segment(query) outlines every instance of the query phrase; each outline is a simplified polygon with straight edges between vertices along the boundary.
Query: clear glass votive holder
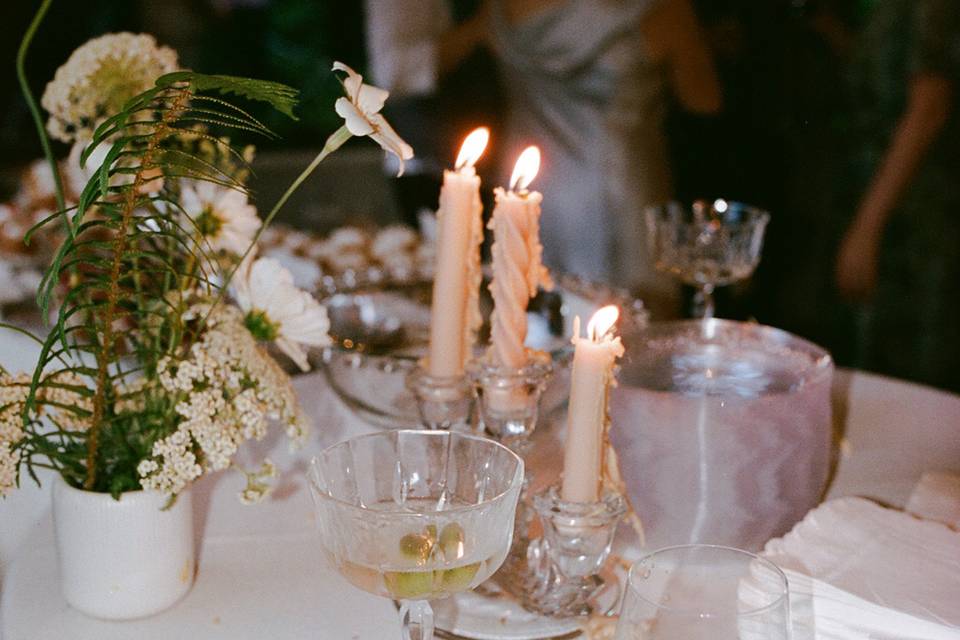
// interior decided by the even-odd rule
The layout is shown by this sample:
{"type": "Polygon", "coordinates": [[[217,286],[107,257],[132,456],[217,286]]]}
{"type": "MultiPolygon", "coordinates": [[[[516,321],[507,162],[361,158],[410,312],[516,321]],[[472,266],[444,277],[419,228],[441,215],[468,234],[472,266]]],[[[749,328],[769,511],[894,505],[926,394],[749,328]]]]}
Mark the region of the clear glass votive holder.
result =
{"type": "Polygon", "coordinates": [[[581,578],[597,574],[609,556],[617,525],[626,512],[626,502],[620,494],[607,491],[598,502],[584,503],[563,501],[555,484],[534,497],[534,507],[543,526],[544,538],[549,549],[549,556],[560,573],[570,578],[581,578]]]}
{"type": "Polygon", "coordinates": [[[516,368],[499,365],[488,360],[475,361],[469,371],[477,401],[481,421],[487,433],[511,448],[527,441],[534,431],[538,420],[541,396],[552,373],[552,366],[549,356],[543,353],[534,353],[523,367],[516,368]]]}
{"type": "Polygon", "coordinates": [[[608,589],[600,574],[609,555],[617,525],[626,511],[625,500],[618,494],[609,491],[596,503],[574,503],[560,500],[558,488],[554,486],[533,497],[533,507],[542,525],[543,533],[541,537],[527,542],[523,562],[511,564],[510,558],[495,578],[502,588],[513,595],[527,609],[545,615],[560,617],[584,616],[609,607],[598,604],[598,597],[608,589]]]}
{"type": "Polygon", "coordinates": [[[791,636],[788,585],[785,574],[770,561],[748,552],[730,547],[696,544],[669,547],[652,553],[634,564],[630,571],[616,632],[616,640],[770,640],[789,640],[791,636]]]}
{"type": "Polygon", "coordinates": [[[429,430],[445,430],[457,427],[469,427],[471,420],[473,397],[471,381],[466,375],[444,377],[431,375],[419,365],[408,374],[407,383],[416,399],[422,426],[429,430]]]}

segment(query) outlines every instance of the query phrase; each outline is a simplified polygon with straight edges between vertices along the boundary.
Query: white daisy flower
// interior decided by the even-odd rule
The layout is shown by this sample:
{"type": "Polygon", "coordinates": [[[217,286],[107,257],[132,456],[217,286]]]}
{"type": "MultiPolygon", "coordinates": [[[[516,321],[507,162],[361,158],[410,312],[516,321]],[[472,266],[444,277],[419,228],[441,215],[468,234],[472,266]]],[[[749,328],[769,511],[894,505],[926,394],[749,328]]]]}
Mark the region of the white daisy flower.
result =
{"type": "Polygon", "coordinates": [[[345,120],[345,124],[350,133],[355,136],[368,136],[379,144],[386,151],[395,155],[399,161],[399,169],[398,176],[404,173],[404,161],[413,158],[413,150],[396,132],[379,112],[383,107],[390,92],[371,85],[364,84],[361,76],[348,66],[340,62],[334,62],[333,71],[344,71],[347,75],[344,84],[347,97],[338,99],[335,104],[335,110],[345,120]]]}
{"type": "Polygon", "coordinates": [[[255,207],[248,202],[246,193],[210,182],[185,180],[182,184],[180,204],[183,210],[192,220],[195,227],[203,237],[205,244],[217,252],[224,251],[240,256],[247,250],[261,224],[255,207]]]}
{"type": "Polygon", "coordinates": [[[330,344],[329,329],[330,325],[326,309],[307,292],[299,289],[294,285],[292,274],[273,258],[252,259],[252,252],[237,271],[233,280],[233,295],[244,314],[244,324],[258,340],[272,341],[304,371],[309,370],[309,365],[302,345],[323,346],[330,344]]]}

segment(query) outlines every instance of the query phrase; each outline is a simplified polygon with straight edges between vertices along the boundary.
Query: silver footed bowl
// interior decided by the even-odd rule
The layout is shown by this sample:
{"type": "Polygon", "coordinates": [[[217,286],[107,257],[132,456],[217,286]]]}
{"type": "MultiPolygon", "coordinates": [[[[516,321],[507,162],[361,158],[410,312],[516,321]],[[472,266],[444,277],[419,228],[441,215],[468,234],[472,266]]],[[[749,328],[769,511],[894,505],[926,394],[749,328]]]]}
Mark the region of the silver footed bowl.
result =
{"type": "MultiPolygon", "coordinates": [[[[428,352],[432,282],[400,283],[385,281],[346,290],[328,292],[323,301],[330,317],[333,346],[311,352],[311,357],[324,371],[331,386],[343,401],[360,415],[375,425],[387,428],[410,428],[420,425],[415,398],[406,387],[406,376],[428,352]]],[[[569,391],[569,379],[573,350],[570,340],[574,315],[579,315],[584,323],[600,307],[615,303],[621,310],[621,331],[645,327],[648,314],[641,301],[623,291],[570,276],[558,276],[553,291],[540,293],[529,305],[527,346],[550,354],[555,370],[543,395],[542,412],[548,415],[565,405],[569,391]]],[[[481,308],[487,320],[492,306],[485,281],[481,289],[481,308]]],[[[486,321],[478,339],[478,356],[488,343],[489,326],[486,321]]]]}

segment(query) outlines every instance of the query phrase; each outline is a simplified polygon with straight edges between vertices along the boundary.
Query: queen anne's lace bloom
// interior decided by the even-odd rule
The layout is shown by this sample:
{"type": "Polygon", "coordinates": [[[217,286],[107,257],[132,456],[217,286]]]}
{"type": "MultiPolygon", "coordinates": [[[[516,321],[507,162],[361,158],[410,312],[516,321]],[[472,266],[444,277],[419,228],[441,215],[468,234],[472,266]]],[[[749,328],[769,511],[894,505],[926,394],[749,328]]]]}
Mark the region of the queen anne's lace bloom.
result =
{"type": "Polygon", "coordinates": [[[92,39],[74,51],[66,63],[58,69],[53,80],[46,87],[41,102],[50,115],[46,128],[52,137],[67,143],[91,139],[94,130],[103,120],[119,111],[130,98],[152,87],[158,77],[178,69],[177,53],[168,47],[158,46],[152,35],[122,32],[92,39]]]}
{"type": "Polygon", "coordinates": [[[266,481],[276,476],[276,469],[271,460],[265,459],[259,470],[252,472],[244,472],[247,479],[247,484],[240,494],[240,500],[245,504],[255,504],[260,502],[269,494],[272,486],[266,481]]]}
{"type": "MultiPolygon", "coordinates": [[[[21,372],[15,376],[0,374],[0,497],[16,486],[20,454],[14,447],[25,437],[23,413],[33,376],[21,372]]],[[[85,431],[89,426],[89,415],[92,409],[92,400],[80,390],[86,388],[85,380],[71,371],[58,371],[47,375],[36,396],[37,418],[43,417],[58,428],[65,431],[85,431]]]]}
{"type": "Polygon", "coordinates": [[[24,436],[21,413],[28,394],[30,379],[26,374],[21,374],[15,377],[4,375],[0,376],[0,496],[4,496],[16,486],[17,474],[20,458],[20,453],[13,448],[24,436]]]}
{"type": "MultiPolygon", "coordinates": [[[[220,470],[229,467],[240,445],[247,440],[263,438],[270,420],[276,420],[285,425],[288,435],[298,440],[305,434],[306,424],[288,376],[260,346],[244,325],[244,315],[234,306],[220,306],[211,312],[206,330],[201,339],[192,345],[187,356],[181,360],[166,358],[160,361],[157,379],[164,394],[181,399],[174,409],[179,419],[176,431],[154,444],[151,457],[140,462],[138,470],[143,488],[175,495],[207,470],[220,470]]],[[[260,473],[256,484],[260,485],[264,475],[260,473]]]]}

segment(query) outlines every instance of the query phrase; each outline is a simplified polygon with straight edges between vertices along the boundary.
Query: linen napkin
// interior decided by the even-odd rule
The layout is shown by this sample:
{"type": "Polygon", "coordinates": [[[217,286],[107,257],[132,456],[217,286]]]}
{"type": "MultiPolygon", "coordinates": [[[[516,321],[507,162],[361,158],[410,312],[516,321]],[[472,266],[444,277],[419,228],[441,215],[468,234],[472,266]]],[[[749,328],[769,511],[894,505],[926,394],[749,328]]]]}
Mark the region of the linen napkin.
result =
{"type": "MultiPolygon", "coordinates": [[[[881,606],[797,571],[784,569],[788,581],[793,640],[957,640],[960,636],[960,630],[881,606]]],[[[769,572],[753,571],[750,577],[740,583],[739,594],[742,604],[747,607],[760,607],[766,600],[764,589],[776,588],[771,582],[769,572]]],[[[767,637],[762,621],[748,619],[740,622],[740,636],[746,640],[760,640],[767,637]]]]}
{"type": "Polygon", "coordinates": [[[790,585],[795,640],[874,639],[960,640],[960,534],[941,523],[919,519],[907,513],[882,507],[868,500],[850,497],[830,501],[813,510],[785,536],[768,542],[763,555],[785,570],[790,585]]]}
{"type": "Polygon", "coordinates": [[[908,512],[925,519],[941,522],[954,528],[960,530],[960,475],[942,472],[928,472],[923,475],[909,498],[905,508],[908,512]]]}

